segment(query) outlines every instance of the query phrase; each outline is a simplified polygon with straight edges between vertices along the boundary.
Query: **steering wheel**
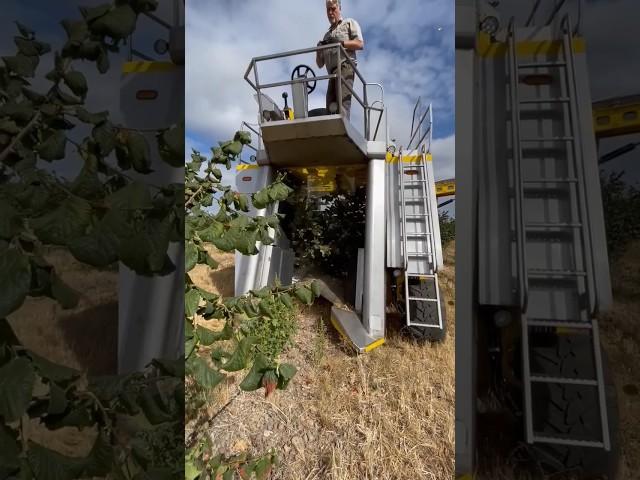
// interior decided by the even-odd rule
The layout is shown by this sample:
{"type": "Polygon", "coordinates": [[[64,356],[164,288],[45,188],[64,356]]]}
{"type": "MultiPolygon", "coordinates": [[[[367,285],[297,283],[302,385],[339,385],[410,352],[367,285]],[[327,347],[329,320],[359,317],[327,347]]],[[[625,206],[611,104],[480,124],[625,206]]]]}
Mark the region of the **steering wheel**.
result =
{"type": "MultiPolygon", "coordinates": [[[[311,77],[315,77],[314,71],[307,65],[303,64],[296,66],[292,72],[291,76],[291,80],[294,80],[296,78],[310,78],[309,73],[311,73],[311,77]]],[[[311,93],[315,90],[317,81],[315,80],[306,82],[307,90],[308,93],[311,93]]]]}

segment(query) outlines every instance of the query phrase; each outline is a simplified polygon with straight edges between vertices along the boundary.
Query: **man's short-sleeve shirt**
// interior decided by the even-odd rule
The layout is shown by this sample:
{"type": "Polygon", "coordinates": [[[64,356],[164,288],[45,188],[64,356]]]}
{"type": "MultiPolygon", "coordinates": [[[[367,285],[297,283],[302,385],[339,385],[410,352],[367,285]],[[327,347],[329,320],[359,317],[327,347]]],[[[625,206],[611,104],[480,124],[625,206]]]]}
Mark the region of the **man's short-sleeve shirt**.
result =
{"type": "MultiPolygon", "coordinates": [[[[343,19],[335,26],[331,26],[329,30],[325,34],[323,40],[330,43],[339,43],[342,41],[353,40],[357,39],[363,41],[362,31],[358,23],[354,19],[349,18],[343,19]]],[[[337,67],[337,53],[335,49],[324,50],[324,56],[325,64],[329,73],[332,73],[337,67]]],[[[355,64],[357,64],[356,51],[354,50],[347,50],[347,52],[355,64]]]]}

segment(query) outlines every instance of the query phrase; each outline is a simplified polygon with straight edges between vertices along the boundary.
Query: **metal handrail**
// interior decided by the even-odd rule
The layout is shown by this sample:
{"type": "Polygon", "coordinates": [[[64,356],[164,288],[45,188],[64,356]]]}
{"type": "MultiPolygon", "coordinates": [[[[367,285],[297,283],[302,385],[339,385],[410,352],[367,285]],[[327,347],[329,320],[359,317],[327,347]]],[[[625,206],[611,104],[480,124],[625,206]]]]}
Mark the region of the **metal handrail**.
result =
{"type": "MultiPolygon", "coordinates": [[[[338,111],[342,113],[342,88],[345,87],[355,99],[364,109],[365,136],[367,140],[371,140],[370,129],[370,116],[371,110],[381,112],[376,129],[377,134],[383,111],[386,119],[386,109],[382,100],[381,104],[382,108],[373,107],[378,102],[368,103],[367,85],[375,85],[381,88],[384,99],[384,92],[380,84],[366,82],[353,61],[349,56],[347,50],[339,43],[330,44],[266,55],[252,58],[244,74],[244,79],[258,94],[258,104],[260,113],[262,112],[262,103],[261,90],[263,89],[308,82],[312,81],[336,79],[337,89],[338,111]],[[358,95],[342,76],[341,68],[337,68],[335,73],[326,75],[307,77],[265,84],[260,84],[258,72],[258,63],[270,60],[284,58],[309,53],[314,53],[329,49],[337,49],[339,67],[344,62],[349,62],[355,74],[363,84],[363,99],[358,95]],[[249,78],[253,70],[253,79],[249,78]]],[[[264,118],[260,115],[261,124],[264,118]]]]}
{"type": "MultiPolygon", "coordinates": [[[[586,282],[593,288],[588,288],[590,315],[595,315],[597,303],[595,298],[593,286],[595,276],[595,272],[593,264],[594,253],[592,244],[589,240],[588,233],[590,231],[589,222],[589,218],[586,209],[586,204],[587,200],[586,196],[587,186],[583,163],[578,159],[582,158],[581,145],[577,140],[582,138],[580,115],[580,107],[579,102],[575,101],[575,112],[571,112],[576,116],[573,120],[575,129],[574,138],[574,161],[578,179],[582,187],[579,192],[580,197],[583,232],[581,236],[583,249],[587,270],[586,282]]],[[[577,95],[577,85],[575,73],[573,69],[575,62],[573,48],[573,40],[571,30],[570,16],[567,13],[562,20],[562,25],[566,28],[565,33],[565,47],[567,58],[567,87],[574,93],[574,99],[577,95]]]]}
{"type": "Polygon", "coordinates": [[[524,219],[522,214],[523,194],[522,176],[521,172],[522,154],[520,142],[519,115],[519,101],[517,87],[516,53],[514,19],[512,16],[508,28],[510,61],[509,62],[509,72],[511,80],[510,90],[511,102],[512,126],[512,148],[514,160],[514,187],[516,195],[516,246],[519,271],[520,289],[519,287],[520,303],[523,312],[527,311],[529,282],[528,281],[528,272],[526,258],[524,250],[524,219]]]}
{"type": "Polygon", "coordinates": [[[410,136],[411,137],[413,136],[414,130],[415,120],[416,112],[418,109],[421,101],[421,97],[418,97],[418,100],[417,100],[413,110],[412,117],[412,122],[410,136]]]}
{"type": "MultiPolygon", "coordinates": [[[[408,143],[408,148],[410,149],[416,134],[420,131],[425,119],[431,110],[431,104],[429,104],[416,126],[415,130],[412,129],[413,133],[408,143]]],[[[431,130],[431,123],[425,132],[420,138],[420,141],[418,141],[415,148],[418,148],[421,144],[422,141],[431,130]]]]}

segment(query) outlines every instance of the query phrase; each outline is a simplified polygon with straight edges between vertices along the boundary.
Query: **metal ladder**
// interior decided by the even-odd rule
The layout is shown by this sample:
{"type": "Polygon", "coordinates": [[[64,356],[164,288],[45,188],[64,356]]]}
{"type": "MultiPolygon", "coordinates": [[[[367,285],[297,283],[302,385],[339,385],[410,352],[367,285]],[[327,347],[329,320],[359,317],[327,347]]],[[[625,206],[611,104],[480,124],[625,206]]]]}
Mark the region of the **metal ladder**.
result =
{"type": "Polygon", "coordinates": [[[562,40],[558,57],[518,64],[516,49],[515,29],[512,21],[509,27],[508,55],[513,157],[513,175],[515,194],[516,257],[518,261],[519,301],[521,308],[524,402],[527,442],[610,449],[610,442],[598,323],[593,317],[596,305],[590,240],[580,137],[579,114],[574,69],[574,52],[570,21],[567,15],[562,22],[562,40]],[[597,389],[588,394],[597,398],[601,438],[585,438],[585,433],[534,431],[534,409],[542,406],[533,404],[532,389],[543,384],[551,384],[548,388],[561,388],[563,393],[573,388],[597,389]],[[532,371],[532,363],[539,359],[541,347],[533,341],[540,332],[556,336],[557,346],[562,341],[571,341],[559,336],[568,332],[582,333],[583,346],[592,355],[588,360],[592,378],[575,378],[560,364],[559,373],[532,371]],[[551,97],[551,87],[534,86],[536,94],[548,87],[547,95],[521,99],[520,75],[531,72],[546,75],[557,72],[559,96],[551,97]],[[548,133],[552,124],[542,124],[551,109],[560,107],[563,135],[548,133]],[[533,120],[536,133],[530,137],[522,135],[521,131],[526,120],[533,120]],[[525,152],[545,151],[544,145],[562,145],[565,149],[546,149],[548,153],[537,156],[525,152]],[[533,106],[534,110],[527,109],[524,105],[533,106]],[[541,136],[539,130],[546,130],[541,136]]]}
{"type": "Polygon", "coordinates": [[[428,189],[431,182],[426,165],[426,155],[425,151],[412,150],[403,152],[401,148],[398,157],[398,171],[402,249],[405,268],[404,272],[406,321],[408,326],[443,328],[441,314],[440,297],[437,273],[435,240],[432,227],[431,200],[428,189]],[[434,303],[437,314],[437,323],[428,323],[412,321],[410,305],[415,302],[429,302],[434,303]],[[427,296],[411,296],[409,290],[410,280],[416,280],[427,283],[427,296]],[[409,157],[415,157],[415,161],[409,157]]]}

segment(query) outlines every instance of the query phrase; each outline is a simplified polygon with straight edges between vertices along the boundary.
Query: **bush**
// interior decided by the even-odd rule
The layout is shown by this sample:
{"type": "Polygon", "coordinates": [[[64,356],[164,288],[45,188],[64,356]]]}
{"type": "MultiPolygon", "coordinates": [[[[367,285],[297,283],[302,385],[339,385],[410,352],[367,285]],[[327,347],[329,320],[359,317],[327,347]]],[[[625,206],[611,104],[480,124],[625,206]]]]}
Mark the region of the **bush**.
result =
{"type": "Polygon", "coordinates": [[[610,256],[614,258],[622,254],[629,242],[640,238],[640,190],[620,180],[624,172],[612,173],[607,177],[601,170],[601,183],[608,251],[610,256]]]}
{"type": "Polygon", "coordinates": [[[447,245],[450,241],[455,240],[455,218],[450,218],[447,212],[444,211],[439,213],[440,232],[441,236],[441,242],[443,247],[447,245]]]}
{"type": "Polygon", "coordinates": [[[293,338],[298,328],[294,307],[290,304],[288,305],[279,297],[268,297],[265,301],[266,306],[270,311],[272,316],[261,316],[249,319],[245,324],[246,335],[257,338],[254,347],[255,353],[261,353],[270,360],[275,361],[282,352],[293,343],[293,338]]]}

